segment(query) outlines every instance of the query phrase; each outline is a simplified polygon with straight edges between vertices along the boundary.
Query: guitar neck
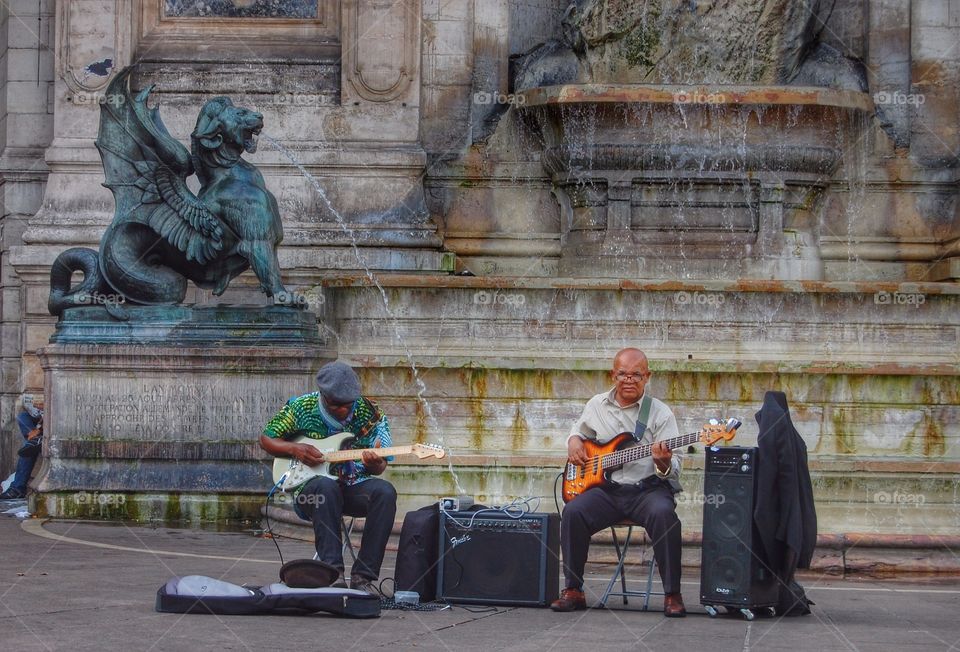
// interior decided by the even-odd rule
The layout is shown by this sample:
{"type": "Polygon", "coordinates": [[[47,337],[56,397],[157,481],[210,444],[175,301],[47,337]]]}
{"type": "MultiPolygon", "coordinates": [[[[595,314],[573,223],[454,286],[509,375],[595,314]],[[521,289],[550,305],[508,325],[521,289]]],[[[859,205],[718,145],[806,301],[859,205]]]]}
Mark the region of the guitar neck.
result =
{"type": "Polygon", "coordinates": [[[374,452],[382,457],[412,454],[413,450],[411,445],[380,448],[358,449],[350,449],[334,451],[324,454],[325,461],[335,463],[361,459],[364,452],[369,451],[374,452]]]}
{"type": "MultiPolygon", "coordinates": [[[[613,453],[601,456],[602,462],[602,468],[607,469],[608,468],[615,467],[650,456],[652,451],[652,444],[643,444],[633,447],[622,449],[613,453]]],[[[697,432],[668,439],[663,441],[671,450],[697,443],[700,439],[700,432],[697,432]]]]}

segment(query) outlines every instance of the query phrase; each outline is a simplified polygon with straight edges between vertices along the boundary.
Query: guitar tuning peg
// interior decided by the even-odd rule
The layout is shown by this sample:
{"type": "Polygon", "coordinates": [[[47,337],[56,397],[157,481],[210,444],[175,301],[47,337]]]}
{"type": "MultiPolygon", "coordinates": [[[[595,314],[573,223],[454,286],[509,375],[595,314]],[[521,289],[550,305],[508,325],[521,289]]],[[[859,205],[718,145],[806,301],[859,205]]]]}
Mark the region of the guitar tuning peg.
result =
{"type": "Polygon", "coordinates": [[[719,420],[715,418],[712,418],[708,420],[709,425],[715,426],[720,424],[719,420]]]}

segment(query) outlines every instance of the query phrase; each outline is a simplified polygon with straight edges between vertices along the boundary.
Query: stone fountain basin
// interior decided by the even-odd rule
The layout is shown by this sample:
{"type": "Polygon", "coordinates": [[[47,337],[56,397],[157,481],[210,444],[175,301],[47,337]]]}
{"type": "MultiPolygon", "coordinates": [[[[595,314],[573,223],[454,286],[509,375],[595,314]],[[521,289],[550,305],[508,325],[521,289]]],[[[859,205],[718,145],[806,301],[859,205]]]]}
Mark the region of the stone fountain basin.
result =
{"type": "Polygon", "coordinates": [[[552,173],[567,172],[570,176],[608,169],[636,171],[690,169],[703,173],[758,171],[833,174],[839,161],[845,135],[851,131],[850,121],[873,113],[873,100],[865,93],[808,87],[770,86],[689,86],[585,84],[534,88],[517,94],[515,102],[520,111],[532,115],[542,130],[545,146],[544,163],[552,173]]]}
{"type": "Polygon", "coordinates": [[[560,259],[560,274],[636,278],[745,278],[822,279],[817,213],[826,187],[844,172],[843,163],[856,161],[873,107],[872,99],[864,93],[816,88],[776,86],[687,86],[590,84],[534,88],[517,94],[514,103],[531,128],[543,136],[541,163],[550,176],[566,217],[560,259]]]}

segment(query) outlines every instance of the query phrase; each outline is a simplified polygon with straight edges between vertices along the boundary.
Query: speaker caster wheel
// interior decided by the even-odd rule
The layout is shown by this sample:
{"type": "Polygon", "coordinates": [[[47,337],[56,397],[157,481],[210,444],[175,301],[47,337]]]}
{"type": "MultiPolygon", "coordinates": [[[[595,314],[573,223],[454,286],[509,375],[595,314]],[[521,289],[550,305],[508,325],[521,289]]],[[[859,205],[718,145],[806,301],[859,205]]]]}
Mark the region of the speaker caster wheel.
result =
{"type": "Polygon", "coordinates": [[[704,607],[706,611],[711,618],[715,618],[718,614],[718,612],[716,608],[710,605],[705,605],[704,607]]]}
{"type": "Polygon", "coordinates": [[[740,609],[740,611],[748,622],[754,620],[755,616],[753,612],[749,609],[743,608],[744,609],[740,609]]]}

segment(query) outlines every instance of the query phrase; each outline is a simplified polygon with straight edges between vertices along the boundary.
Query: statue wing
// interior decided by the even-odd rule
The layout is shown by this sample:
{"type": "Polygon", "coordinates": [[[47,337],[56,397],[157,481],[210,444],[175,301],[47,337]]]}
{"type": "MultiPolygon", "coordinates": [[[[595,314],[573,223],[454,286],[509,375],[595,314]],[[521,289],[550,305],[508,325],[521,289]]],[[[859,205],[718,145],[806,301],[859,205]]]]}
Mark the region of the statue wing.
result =
{"type": "Polygon", "coordinates": [[[121,71],[109,86],[101,108],[100,129],[95,143],[101,155],[106,181],[104,185],[112,191],[116,205],[114,222],[138,222],[146,225],[185,255],[187,259],[203,265],[212,260],[223,247],[224,225],[187,186],[186,179],[194,172],[189,151],[169,134],[160,117],[158,108],[147,107],[147,99],[153,87],[144,88],[135,98],[130,95],[129,80],[132,66],[121,71]]]}

